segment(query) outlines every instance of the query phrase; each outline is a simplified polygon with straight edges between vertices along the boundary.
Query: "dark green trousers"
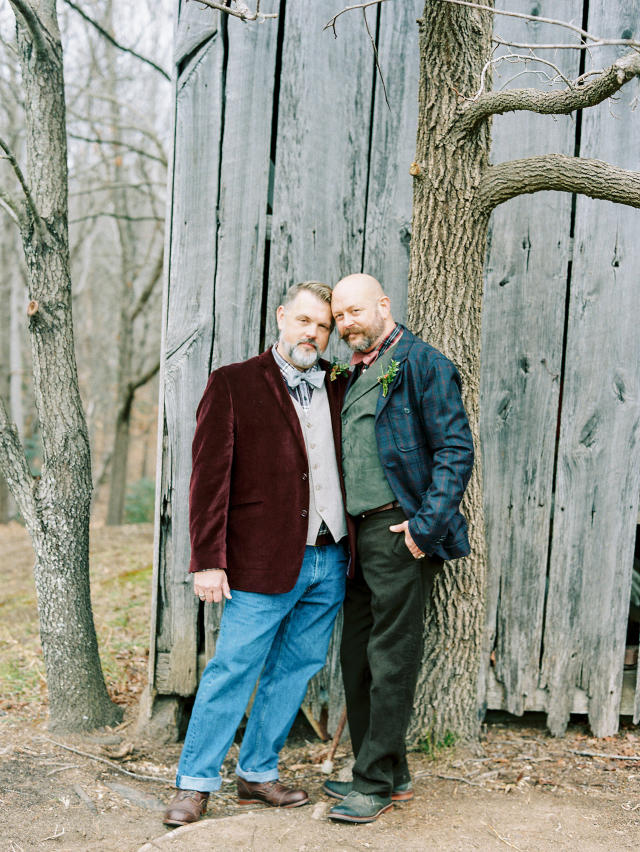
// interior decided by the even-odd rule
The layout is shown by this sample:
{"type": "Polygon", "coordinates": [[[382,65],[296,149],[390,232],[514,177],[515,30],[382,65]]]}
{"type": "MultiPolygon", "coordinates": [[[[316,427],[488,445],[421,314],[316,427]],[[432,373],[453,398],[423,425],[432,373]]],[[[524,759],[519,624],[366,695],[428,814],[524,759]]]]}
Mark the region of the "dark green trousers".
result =
{"type": "Polygon", "coordinates": [[[347,582],[341,650],[341,659],[351,740],[356,760],[353,771],[354,790],[388,796],[394,786],[410,781],[406,757],[405,737],[412,710],[413,699],[422,656],[425,607],[429,602],[434,578],[444,563],[428,558],[415,559],[406,548],[403,534],[389,532],[389,526],[406,520],[401,510],[395,509],[371,515],[358,523],[358,564],[355,577],[347,582]]]}

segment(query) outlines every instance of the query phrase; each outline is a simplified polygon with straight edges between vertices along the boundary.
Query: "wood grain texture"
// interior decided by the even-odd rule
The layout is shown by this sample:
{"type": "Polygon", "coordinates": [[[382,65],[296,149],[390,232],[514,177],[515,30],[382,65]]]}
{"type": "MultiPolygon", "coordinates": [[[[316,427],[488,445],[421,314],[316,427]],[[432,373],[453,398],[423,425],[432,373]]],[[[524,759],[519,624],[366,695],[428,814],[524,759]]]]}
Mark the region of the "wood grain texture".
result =
{"type": "Polygon", "coordinates": [[[406,322],[406,316],[413,187],[409,167],[415,156],[415,142],[417,127],[417,99],[419,67],[417,18],[422,10],[422,0],[406,0],[401,4],[383,4],[380,9],[380,35],[378,54],[389,102],[387,106],[379,75],[376,79],[365,235],[364,270],[380,280],[391,300],[393,316],[397,321],[406,322]]]}
{"type": "Polygon", "coordinates": [[[191,469],[191,446],[195,424],[195,411],[208,378],[213,328],[213,286],[216,264],[216,202],[218,194],[223,48],[222,39],[215,36],[187,65],[178,79],[170,252],[164,358],[163,453],[161,480],[157,639],[157,651],[170,653],[167,676],[163,680],[163,691],[180,695],[192,695],[197,683],[198,605],[188,573],[190,550],[188,527],[188,494],[191,469]]]}
{"type": "MultiPolygon", "coordinates": [[[[640,448],[637,436],[640,419],[640,306],[636,273],[640,264],[640,214],[630,208],[577,196],[573,268],[550,571],[542,679],[549,692],[548,723],[552,733],[563,733],[568,720],[571,689],[576,684],[589,695],[588,713],[592,729],[597,736],[612,735],[617,729],[623,677],[623,662],[640,479],[640,448]]],[[[624,86],[614,103],[606,103],[584,112],[581,155],[601,157],[623,168],[640,168],[639,147],[628,143],[640,133],[640,116],[631,106],[638,93],[637,81],[624,86]]],[[[589,6],[589,29],[599,32],[636,31],[640,14],[640,1],[598,0],[589,6]]],[[[606,64],[616,57],[613,47],[598,58],[606,64]]]]}
{"type": "MultiPolygon", "coordinates": [[[[287,3],[280,87],[268,295],[267,344],[276,339],[275,310],[287,288],[298,281],[314,279],[333,284],[344,275],[361,269],[368,156],[373,55],[360,14],[342,15],[336,38],[321,29],[335,11],[335,4],[328,0],[318,0],[312,4],[287,3]]],[[[345,350],[335,336],[326,354],[345,350]]]]}
{"type": "MultiPolygon", "coordinates": [[[[493,651],[495,666],[492,673],[503,686],[504,709],[519,715],[531,707],[538,684],[552,499],[554,455],[558,412],[567,272],[570,248],[571,195],[563,193],[543,193],[513,200],[495,210],[490,223],[490,238],[485,273],[482,331],[481,398],[481,442],[484,466],[484,499],[488,557],[486,625],[481,664],[480,703],[491,706],[491,697],[485,693],[485,680],[493,651]]],[[[552,151],[573,154],[576,120],[572,117],[551,118],[526,112],[496,117],[493,126],[492,162],[500,162],[552,151]]],[[[550,42],[556,35],[555,27],[502,17],[495,29],[505,40],[550,42]]],[[[532,75],[507,83],[517,70],[510,64],[499,66],[494,81],[495,90],[504,85],[543,85],[532,75]]],[[[553,58],[568,77],[578,76],[578,55],[568,50],[553,58]]],[[[562,16],[581,20],[582,0],[573,0],[562,16]]],[[[523,0],[513,0],[508,11],[530,12],[530,4],[523,0]]],[[[548,0],[540,5],[540,16],[551,16],[553,3],[548,0]]]]}
{"type": "MultiPolygon", "coordinates": [[[[214,321],[211,371],[222,365],[244,360],[258,353],[261,318],[261,299],[265,250],[273,94],[278,26],[277,21],[246,25],[234,18],[224,24],[227,35],[227,55],[224,78],[224,118],[220,126],[221,157],[216,266],[212,284],[214,321]]],[[[222,612],[221,606],[205,606],[204,611],[204,645],[206,660],[213,655],[222,612]]],[[[278,12],[279,0],[269,0],[261,5],[264,13],[278,12]]],[[[215,202],[208,215],[214,216],[215,202]]],[[[186,513],[181,523],[189,523],[186,513]]]]}
{"type": "Polygon", "coordinates": [[[205,41],[213,36],[220,29],[220,13],[212,9],[205,8],[193,0],[177,0],[177,22],[174,33],[174,63],[177,67],[205,41]]]}

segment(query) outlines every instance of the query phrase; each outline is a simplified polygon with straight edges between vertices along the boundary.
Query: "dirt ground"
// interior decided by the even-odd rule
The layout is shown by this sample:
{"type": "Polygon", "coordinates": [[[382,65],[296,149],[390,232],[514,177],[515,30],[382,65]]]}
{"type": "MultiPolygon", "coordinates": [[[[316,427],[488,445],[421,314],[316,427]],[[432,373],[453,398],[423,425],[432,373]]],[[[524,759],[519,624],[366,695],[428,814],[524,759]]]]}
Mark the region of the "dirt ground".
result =
{"type": "MultiPolygon", "coordinates": [[[[162,812],[171,795],[181,745],[160,745],[135,738],[137,700],[145,680],[151,540],[151,527],[92,531],[92,569],[96,622],[111,696],[126,706],[125,722],[116,729],[66,737],[50,734],[46,724],[46,695],[29,572],[32,558],[24,530],[0,531],[0,564],[3,570],[0,612],[0,852],[30,852],[36,850],[128,852],[230,850],[383,850],[520,850],[526,852],[545,850],[640,850],[640,728],[624,722],[618,735],[600,741],[590,737],[585,720],[574,719],[565,739],[553,739],[545,730],[543,716],[528,715],[523,719],[492,713],[477,746],[440,748],[435,755],[414,751],[409,757],[416,790],[414,802],[397,806],[370,826],[335,825],[326,818],[331,802],[322,794],[321,764],[328,752],[303,719],[299,720],[282,755],[281,778],[308,789],[311,805],[291,811],[241,809],[235,802],[234,761],[237,745],[232,746],[221,794],[211,798],[206,821],[170,832],[161,825],[162,812]]],[[[336,772],[349,778],[350,756],[347,742],[336,754],[336,772]]]]}
{"type": "MultiPolygon", "coordinates": [[[[169,833],[161,823],[162,809],[173,793],[172,782],[180,750],[179,745],[159,746],[139,741],[128,735],[135,725],[132,711],[122,727],[82,736],[51,737],[43,723],[29,724],[4,716],[0,721],[0,850],[8,852],[39,850],[112,850],[119,852],[162,850],[197,852],[208,850],[353,850],[497,850],[509,848],[530,852],[542,850],[623,850],[640,848],[640,761],[629,759],[640,755],[640,735],[635,728],[603,741],[590,738],[584,726],[576,723],[562,741],[545,734],[542,719],[490,721],[477,748],[447,749],[434,758],[415,751],[410,760],[417,793],[413,802],[396,807],[370,826],[337,826],[325,817],[331,803],[322,793],[321,763],[327,750],[300,721],[283,755],[282,777],[308,789],[312,804],[296,810],[246,809],[236,806],[233,764],[235,745],[225,766],[226,780],[218,797],[211,799],[206,821],[169,833]],[[167,781],[142,780],[125,774],[122,770],[167,781]],[[580,751],[617,757],[581,755],[580,751]]],[[[337,753],[336,772],[348,773],[350,763],[346,744],[337,753]]]]}

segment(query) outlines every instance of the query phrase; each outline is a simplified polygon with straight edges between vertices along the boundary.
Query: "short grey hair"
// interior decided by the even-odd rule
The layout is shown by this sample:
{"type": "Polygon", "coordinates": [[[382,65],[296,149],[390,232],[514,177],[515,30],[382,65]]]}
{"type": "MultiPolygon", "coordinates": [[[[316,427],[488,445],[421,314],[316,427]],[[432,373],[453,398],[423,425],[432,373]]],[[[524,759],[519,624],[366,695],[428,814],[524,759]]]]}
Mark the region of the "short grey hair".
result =
{"type": "MultiPolygon", "coordinates": [[[[322,282],[314,281],[307,281],[293,284],[285,293],[281,304],[285,307],[291,304],[299,294],[304,291],[308,291],[314,295],[320,300],[331,306],[332,288],[328,285],[322,282]]],[[[333,314],[331,320],[331,326],[334,326],[333,314]]]]}

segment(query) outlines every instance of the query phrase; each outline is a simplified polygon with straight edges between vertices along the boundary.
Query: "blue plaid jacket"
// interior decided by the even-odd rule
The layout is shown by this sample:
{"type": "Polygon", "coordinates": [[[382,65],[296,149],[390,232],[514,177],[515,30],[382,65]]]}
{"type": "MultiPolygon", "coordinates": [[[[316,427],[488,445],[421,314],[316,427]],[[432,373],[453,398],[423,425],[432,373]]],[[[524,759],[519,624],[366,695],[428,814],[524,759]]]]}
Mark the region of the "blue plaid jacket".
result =
{"type": "MultiPolygon", "coordinates": [[[[375,430],[380,460],[390,486],[409,521],[409,533],[423,552],[448,560],[469,554],[467,522],[458,508],[472,471],[474,455],[472,438],[460,391],[461,382],[456,368],[445,356],[404,328],[402,336],[395,349],[393,359],[400,365],[397,374],[391,383],[386,398],[380,393],[377,405],[375,430]]],[[[370,369],[377,370],[375,362],[370,369]]]]}

